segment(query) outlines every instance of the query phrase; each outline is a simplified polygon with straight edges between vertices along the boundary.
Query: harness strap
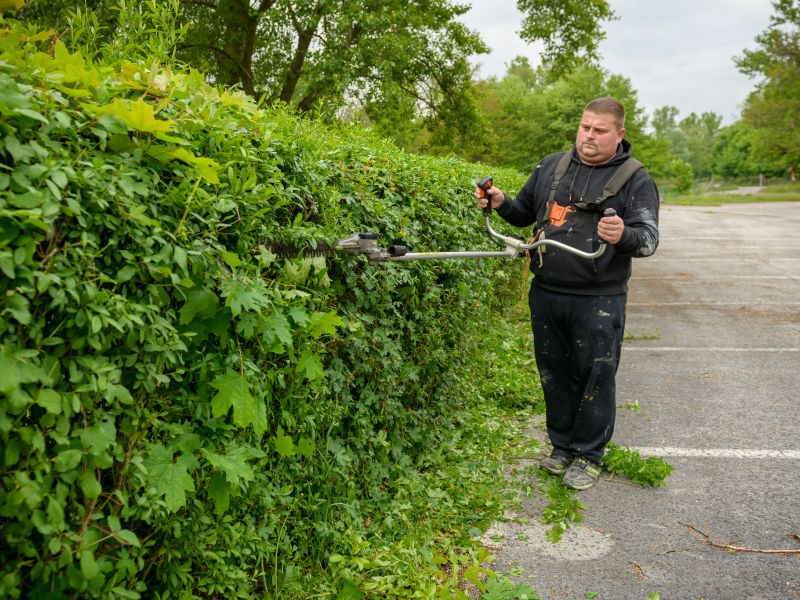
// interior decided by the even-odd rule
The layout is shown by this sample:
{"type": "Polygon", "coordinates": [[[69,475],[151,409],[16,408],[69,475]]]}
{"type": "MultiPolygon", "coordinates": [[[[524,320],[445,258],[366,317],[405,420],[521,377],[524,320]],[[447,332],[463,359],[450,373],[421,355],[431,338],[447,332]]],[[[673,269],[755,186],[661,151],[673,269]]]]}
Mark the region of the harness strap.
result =
{"type": "Polygon", "coordinates": [[[547,203],[547,210],[544,221],[551,220],[550,214],[555,204],[555,198],[556,192],[561,180],[568,170],[572,157],[572,151],[567,151],[560,158],[556,166],[547,203]]]}
{"type": "Polygon", "coordinates": [[[602,194],[593,200],[575,203],[578,208],[585,209],[592,205],[599,205],[609,198],[619,193],[621,189],[627,182],[643,165],[641,162],[629,156],[616,170],[604,186],[602,194]]]}

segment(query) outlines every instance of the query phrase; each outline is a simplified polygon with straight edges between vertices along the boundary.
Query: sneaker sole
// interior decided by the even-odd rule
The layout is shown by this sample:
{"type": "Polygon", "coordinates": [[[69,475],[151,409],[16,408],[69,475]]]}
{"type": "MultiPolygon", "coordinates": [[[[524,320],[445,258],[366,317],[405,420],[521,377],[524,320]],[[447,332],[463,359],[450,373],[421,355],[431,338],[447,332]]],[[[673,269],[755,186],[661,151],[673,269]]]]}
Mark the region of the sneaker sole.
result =
{"type": "Polygon", "coordinates": [[[552,468],[540,465],[540,468],[554,475],[563,475],[566,473],[567,469],[566,467],[562,469],[552,468]]]}
{"type": "Polygon", "coordinates": [[[578,485],[565,482],[562,483],[569,488],[578,491],[584,491],[594,486],[598,482],[596,481],[590,482],[592,483],[578,485]]]}

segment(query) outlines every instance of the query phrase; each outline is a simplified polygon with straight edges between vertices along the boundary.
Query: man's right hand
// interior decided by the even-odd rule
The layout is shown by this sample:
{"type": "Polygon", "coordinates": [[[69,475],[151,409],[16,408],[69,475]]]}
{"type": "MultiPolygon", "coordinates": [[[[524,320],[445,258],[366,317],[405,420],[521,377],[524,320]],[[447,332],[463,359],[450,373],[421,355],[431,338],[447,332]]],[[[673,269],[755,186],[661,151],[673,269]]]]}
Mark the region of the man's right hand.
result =
{"type": "Polygon", "coordinates": [[[477,200],[479,208],[483,209],[486,207],[490,198],[492,208],[496,209],[504,203],[505,199],[504,193],[498,188],[492,185],[486,192],[486,198],[481,194],[482,190],[476,186],[475,192],[475,196],[477,200]]]}

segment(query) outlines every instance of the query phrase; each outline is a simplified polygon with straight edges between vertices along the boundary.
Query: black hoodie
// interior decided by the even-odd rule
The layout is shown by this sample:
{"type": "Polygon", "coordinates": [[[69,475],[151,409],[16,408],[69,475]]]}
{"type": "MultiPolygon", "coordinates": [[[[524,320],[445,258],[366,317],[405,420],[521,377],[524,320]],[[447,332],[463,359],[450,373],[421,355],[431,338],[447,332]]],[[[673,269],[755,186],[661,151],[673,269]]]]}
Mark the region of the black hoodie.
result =
{"type": "Polygon", "coordinates": [[[613,295],[627,293],[627,282],[631,274],[631,258],[648,256],[654,253],[658,244],[658,219],[659,197],[655,183],[644,169],[639,169],[620,190],[618,194],[597,205],[591,205],[588,210],[577,209],[573,203],[596,198],[602,195],[604,186],[622,162],[630,156],[631,144],[624,139],[618,147],[615,157],[602,165],[586,165],[579,160],[575,147],[571,148],[572,160],[556,191],[555,202],[563,206],[571,206],[576,209],[562,226],[556,227],[545,221],[547,202],[556,166],[563,153],[550,155],[539,163],[515,199],[507,198],[497,211],[504,220],[517,227],[526,227],[536,223],[535,236],[539,239],[543,231],[546,237],[592,253],[598,248],[597,222],[606,208],[613,208],[624,221],[625,227],[620,242],[609,246],[598,259],[582,258],[548,245],[543,253],[534,251],[531,261],[531,270],[535,276],[532,284],[551,291],[584,295],[613,295]]]}

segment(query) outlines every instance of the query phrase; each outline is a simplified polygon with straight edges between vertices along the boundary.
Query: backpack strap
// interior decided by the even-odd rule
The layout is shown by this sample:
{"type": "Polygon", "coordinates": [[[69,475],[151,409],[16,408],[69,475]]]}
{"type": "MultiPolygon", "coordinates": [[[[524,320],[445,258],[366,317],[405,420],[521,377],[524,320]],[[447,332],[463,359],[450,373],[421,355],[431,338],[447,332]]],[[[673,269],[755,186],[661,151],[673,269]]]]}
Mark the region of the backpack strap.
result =
{"type": "Polygon", "coordinates": [[[644,166],[641,162],[631,157],[629,157],[626,161],[622,163],[612,175],[605,185],[601,196],[587,202],[582,202],[576,203],[577,208],[586,209],[591,205],[597,205],[601,204],[614,195],[618,194],[621,189],[639,169],[644,166]]]}
{"type": "Polygon", "coordinates": [[[567,171],[572,159],[572,150],[565,152],[561,157],[558,162],[555,169],[553,178],[547,203],[547,209],[544,220],[546,223],[550,218],[550,214],[555,203],[555,198],[556,192],[561,180],[567,171]]]}

